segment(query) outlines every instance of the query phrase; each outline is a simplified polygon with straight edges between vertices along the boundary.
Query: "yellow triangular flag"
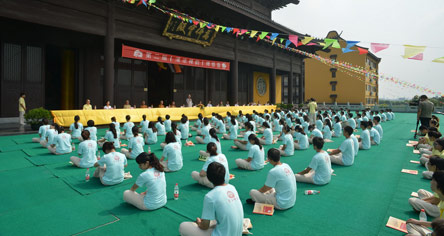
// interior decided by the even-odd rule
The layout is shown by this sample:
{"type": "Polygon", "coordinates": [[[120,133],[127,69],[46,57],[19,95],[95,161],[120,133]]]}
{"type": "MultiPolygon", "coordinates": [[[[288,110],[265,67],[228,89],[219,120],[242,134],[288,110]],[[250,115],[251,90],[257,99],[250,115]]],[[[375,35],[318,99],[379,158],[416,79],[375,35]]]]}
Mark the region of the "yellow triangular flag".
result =
{"type": "Polygon", "coordinates": [[[419,54],[423,53],[426,47],[424,46],[418,46],[408,45],[404,45],[405,49],[405,52],[403,56],[401,56],[405,59],[417,56],[419,54]]]}
{"type": "Polygon", "coordinates": [[[218,32],[220,27],[218,24],[215,28],[215,31],[218,32]]]}
{"type": "Polygon", "coordinates": [[[256,31],[252,30],[250,36],[250,38],[252,38],[259,32],[257,31],[256,31]]]}
{"type": "Polygon", "coordinates": [[[440,57],[442,58],[437,58],[432,61],[432,62],[443,63],[444,63],[444,57],[440,57]]]}
{"type": "Polygon", "coordinates": [[[312,40],[313,40],[313,37],[304,37],[303,41],[302,39],[301,42],[303,45],[304,45],[308,43],[312,40]]]}

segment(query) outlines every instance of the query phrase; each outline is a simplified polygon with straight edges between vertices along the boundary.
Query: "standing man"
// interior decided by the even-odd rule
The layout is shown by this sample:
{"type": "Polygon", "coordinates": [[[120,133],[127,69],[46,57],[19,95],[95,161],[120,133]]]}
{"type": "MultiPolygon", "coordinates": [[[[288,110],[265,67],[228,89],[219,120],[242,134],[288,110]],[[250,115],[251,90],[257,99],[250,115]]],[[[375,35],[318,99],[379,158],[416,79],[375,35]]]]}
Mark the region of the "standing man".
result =
{"type": "Polygon", "coordinates": [[[430,101],[426,95],[422,95],[421,97],[420,95],[420,101],[418,107],[417,120],[418,120],[422,123],[420,124],[428,128],[429,127],[429,123],[432,117],[432,113],[434,112],[434,104],[430,101]]]}
{"type": "Polygon", "coordinates": [[[92,105],[90,103],[90,99],[86,99],[86,104],[83,105],[83,110],[92,110],[92,105]]]}
{"type": "Polygon", "coordinates": [[[25,100],[26,95],[25,93],[21,93],[20,95],[19,102],[19,121],[21,125],[25,125],[24,119],[24,115],[26,111],[26,107],[25,100]]]}
{"type": "Polygon", "coordinates": [[[191,99],[191,94],[188,94],[188,98],[186,99],[187,107],[192,107],[193,106],[192,97],[191,99]]]}
{"type": "Polygon", "coordinates": [[[314,98],[311,98],[309,104],[308,103],[309,111],[309,116],[310,124],[315,124],[316,118],[316,114],[317,104],[314,98]]]}

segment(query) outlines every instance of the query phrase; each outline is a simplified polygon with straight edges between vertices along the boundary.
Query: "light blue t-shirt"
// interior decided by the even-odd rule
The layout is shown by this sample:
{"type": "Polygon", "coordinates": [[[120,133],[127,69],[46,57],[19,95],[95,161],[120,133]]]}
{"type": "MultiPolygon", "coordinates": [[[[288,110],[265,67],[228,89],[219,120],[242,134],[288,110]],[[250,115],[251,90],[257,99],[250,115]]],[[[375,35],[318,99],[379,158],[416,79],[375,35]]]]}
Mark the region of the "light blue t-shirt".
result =
{"type": "Polygon", "coordinates": [[[115,148],[120,148],[120,143],[119,136],[117,133],[117,138],[114,138],[114,136],[112,132],[113,131],[107,131],[104,138],[109,142],[113,142],[115,148]]]}
{"type": "Polygon", "coordinates": [[[149,121],[147,120],[143,121],[143,119],[140,123],[141,129],[141,133],[145,133],[148,128],[149,124],[149,121]]]}
{"type": "Polygon", "coordinates": [[[287,164],[283,163],[281,165],[277,165],[270,170],[267,177],[265,184],[267,186],[275,189],[276,195],[277,205],[282,209],[287,209],[293,207],[295,203],[296,199],[296,195],[297,189],[295,177],[293,171],[287,164]]]}
{"type": "Polygon", "coordinates": [[[49,129],[46,133],[46,138],[47,136],[48,144],[46,145],[50,145],[55,144],[55,137],[57,137],[58,133],[55,129],[49,129]]]}
{"type": "Polygon", "coordinates": [[[304,130],[304,131],[307,135],[309,132],[309,128],[308,130],[309,124],[309,123],[304,121],[302,124],[302,126],[304,130]]]}
{"type": "Polygon", "coordinates": [[[359,142],[358,140],[354,134],[353,133],[350,137],[353,141],[354,146],[355,156],[357,156],[359,148],[359,142]]]}
{"type": "Polygon", "coordinates": [[[217,120],[216,124],[216,128],[218,129],[220,133],[226,133],[226,128],[224,122],[221,120],[217,120]]]}
{"type": "Polygon", "coordinates": [[[264,166],[264,148],[263,146],[261,150],[259,146],[260,145],[252,145],[249,151],[248,156],[248,157],[252,158],[251,162],[250,162],[252,169],[257,170],[262,169],[264,166]]]}
{"type": "Polygon", "coordinates": [[[157,132],[153,132],[152,128],[148,128],[145,134],[146,136],[145,142],[148,144],[153,144],[157,143],[158,139],[157,134],[157,132]]]}
{"type": "Polygon", "coordinates": [[[131,159],[135,159],[138,155],[144,151],[143,148],[144,144],[144,140],[142,137],[138,136],[136,137],[131,138],[128,144],[128,148],[132,150],[131,151],[130,157],[131,159]]]}
{"type": "Polygon", "coordinates": [[[176,142],[173,142],[166,145],[163,150],[163,156],[167,161],[168,159],[168,169],[171,171],[177,171],[181,169],[183,165],[183,160],[180,144],[176,142]]]}
{"type": "Polygon", "coordinates": [[[181,123],[178,128],[180,130],[181,134],[181,139],[188,139],[189,135],[189,129],[188,124],[184,123],[186,124],[181,123]]]}
{"type": "Polygon", "coordinates": [[[199,119],[197,119],[196,123],[195,121],[195,126],[197,126],[197,130],[199,130],[200,131],[202,127],[201,128],[202,124],[202,121],[199,119]]]}
{"type": "Polygon", "coordinates": [[[316,129],[313,129],[311,133],[314,137],[318,137],[323,138],[323,134],[322,133],[319,129],[315,128],[316,129]]]}
{"type": "Polygon", "coordinates": [[[323,185],[329,183],[331,179],[331,164],[330,157],[328,153],[324,151],[320,152],[317,152],[312,159],[312,160],[309,165],[309,168],[313,169],[315,172],[313,179],[314,183],[317,185],[323,185]]]}
{"type": "Polygon", "coordinates": [[[356,122],[353,118],[349,118],[348,120],[349,126],[353,128],[354,129],[356,129],[356,122]]]}
{"type": "Polygon", "coordinates": [[[273,134],[271,128],[266,128],[264,131],[263,135],[265,138],[265,144],[267,145],[271,145],[273,142],[273,134]]]}
{"type": "Polygon", "coordinates": [[[329,126],[327,125],[326,124],[323,128],[323,138],[327,139],[331,139],[332,137],[332,133],[329,126]]]}
{"type": "Polygon", "coordinates": [[[354,162],[355,151],[354,150],[354,144],[352,139],[351,138],[347,138],[349,139],[344,140],[339,149],[341,149],[340,150],[342,154],[342,160],[345,166],[351,166],[354,162]]]}
{"type": "Polygon", "coordinates": [[[171,120],[166,120],[164,121],[165,131],[166,133],[172,131],[171,124],[171,120]]]}
{"type": "Polygon", "coordinates": [[[216,186],[215,188],[205,195],[203,206],[202,215],[201,219],[210,220],[216,220],[217,224],[212,233],[212,236],[235,236],[242,235],[243,229],[243,219],[244,215],[243,211],[243,207],[238,194],[234,186],[228,184],[224,186],[216,186]]]}
{"type": "Polygon", "coordinates": [[[381,125],[379,124],[375,126],[374,127],[378,132],[380,136],[380,140],[384,139],[383,138],[383,130],[381,125]]]}
{"type": "Polygon", "coordinates": [[[294,154],[294,143],[292,135],[289,132],[287,135],[286,133],[284,137],[283,138],[283,145],[286,145],[285,152],[285,154],[290,156],[294,154]]]}
{"type": "Polygon", "coordinates": [[[83,130],[88,130],[90,134],[90,139],[96,141],[97,141],[97,128],[95,127],[87,127],[83,130]]]}
{"type": "Polygon", "coordinates": [[[71,135],[66,133],[60,133],[55,137],[54,142],[56,146],[56,153],[61,154],[71,153],[72,152],[71,139],[71,135]]]}
{"type": "Polygon", "coordinates": [[[247,145],[246,146],[247,150],[250,150],[251,146],[251,144],[248,139],[248,138],[251,134],[255,134],[254,133],[253,131],[248,131],[246,132],[245,133],[243,139],[245,141],[247,141],[247,145]]]}
{"type": "Polygon", "coordinates": [[[338,123],[335,123],[333,127],[335,135],[335,137],[340,137],[342,134],[342,126],[340,122],[336,122],[338,123]]]}
{"type": "Polygon", "coordinates": [[[157,122],[155,126],[157,130],[157,135],[164,135],[166,134],[165,130],[165,126],[159,122],[157,122]]]}
{"type": "Polygon", "coordinates": [[[78,147],[78,154],[81,155],[80,166],[82,168],[89,168],[94,166],[94,165],[97,161],[96,153],[97,149],[97,142],[93,140],[86,140],[82,142],[81,142],[78,147]]]}
{"type": "Polygon", "coordinates": [[[120,133],[120,123],[116,121],[115,122],[111,122],[115,125],[116,132],[117,130],[118,136],[120,133]]]}
{"type": "Polygon", "coordinates": [[[220,154],[222,153],[222,150],[220,141],[217,141],[215,138],[211,137],[210,140],[210,142],[212,142],[216,144],[217,149],[217,153],[220,154]]]}
{"type": "Polygon", "coordinates": [[[126,138],[129,139],[133,137],[134,137],[134,136],[132,132],[132,128],[134,127],[134,123],[132,122],[126,122],[123,127],[123,130],[124,128],[126,138]]]}
{"type": "Polygon", "coordinates": [[[45,140],[46,136],[46,132],[49,130],[50,126],[51,125],[43,125],[39,127],[39,132],[38,132],[40,136],[40,141],[41,141],[45,140]]]}
{"type": "Polygon", "coordinates": [[[322,130],[323,126],[323,124],[322,120],[316,120],[316,124],[315,122],[316,128],[319,128],[317,129],[322,130]]]}
{"type": "Polygon", "coordinates": [[[226,171],[224,179],[226,181],[224,181],[227,185],[229,182],[229,178],[230,178],[228,162],[225,155],[223,154],[219,154],[215,156],[210,156],[205,163],[202,168],[202,170],[207,171],[209,165],[213,162],[217,162],[223,165],[224,166],[226,171]]]}
{"type": "Polygon", "coordinates": [[[235,139],[237,138],[238,133],[238,129],[237,125],[231,125],[230,128],[229,133],[230,131],[230,139],[234,140],[235,139]]]}
{"type": "Polygon", "coordinates": [[[366,129],[362,131],[360,136],[362,143],[362,148],[366,150],[369,149],[370,149],[371,146],[370,133],[368,129],[366,129]]]}
{"type": "Polygon", "coordinates": [[[202,132],[201,130],[203,137],[204,135],[204,143],[207,144],[210,142],[211,137],[209,133],[210,126],[209,128],[209,126],[205,126],[202,128],[202,132]]]}
{"type": "Polygon", "coordinates": [[[69,129],[71,132],[72,137],[75,138],[81,137],[81,133],[83,129],[83,125],[80,123],[76,123],[78,124],[78,128],[76,130],[75,125],[75,123],[74,123],[72,124],[71,124],[69,129]]]}
{"type": "Polygon", "coordinates": [[[144,204],[146,208],[150,210],[154,210],[164,206],[167,202],[166,189],[165,173],[157,171],[155,168],[150,168],[145,171],[139,175],[135,184],[140,187],[146,187],[147,192],[144,198],[144,204]]]}
{"type": "Polygon", "coordinates": [[[379,145],[380,143],[380,137],[379,133],[376,129],[372,127],[372,129],[370,131],[370,135],[374,142],[379,145]]]}
{"type": "Polygon", "coordinates": [[[291,118],[288,118],[287,116],[286,120],[286,124],[290,127],[292,127],[293,126],[291,118]]]}
{"type": "Polygon", "coordinates": [[[181,132],[178,130],[176,130],[175,139],[176,137],[176,142],[178,142],[181,146],[182,144],[181,140],[182,136],[181,132]]]}
{"type": "Polygon", "coordinates": [[[254,121],[249,121],[251,125],[252,123],[253,131],[256,132],[256,123],[254,121]]]}
{"type": "Polygon", "coordinates": [[[281,130],[279,130],[279,125],[280,127],[279,120],[275,119],[273,122],[273,130],[276,131],[281,132],[281,130]]]}
{"type": "Polygon", "coordinates": [[[360,128],[361,122],[364,120],[362,118],[358,118],[357,120],[357,124],[356,128],[360,128]]]}
{"type": "Polygon", "coordinates": [[[296,136],[295,138],[298,142],[299,146],[301,150],[306,149],[309,147],[308,135],[307,137],[306,133],[304,136],[302,133],[298,132],[296,132],[296,136]]]}
{"type": "Polygon", "coordinates": [[[98,164],[102,167],[106,165],[106,170],[105,174],[102,179],[103,183],[107,185],[114,185],[120,183],[124,180],[124,166],[127,165],[127,161],[126,157],[122,153],[114,152],[110,152],[102,157],[99,161],[98,159],[98,164]]]}

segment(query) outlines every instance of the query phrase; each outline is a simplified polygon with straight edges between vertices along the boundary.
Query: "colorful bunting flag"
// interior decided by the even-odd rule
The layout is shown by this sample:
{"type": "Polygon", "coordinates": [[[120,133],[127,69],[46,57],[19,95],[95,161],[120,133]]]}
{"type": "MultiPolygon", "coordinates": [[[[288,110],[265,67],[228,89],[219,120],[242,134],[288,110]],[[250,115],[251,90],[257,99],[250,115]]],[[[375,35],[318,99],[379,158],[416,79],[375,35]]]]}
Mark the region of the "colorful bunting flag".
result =
{"type": "Polygon", "coordinates": [[[254,38],[258,32],[259,31],[252,30],[250,34],[250,38],[254,38]]]}
{"type": "Polygon", "coordinates": [[[285,44],[285,47],[288,47],[291,43],[290,39],[289,41],[288,39],[285,44]]]}
{"type": "Polygon", "coordinates": [[[361,41],[347,41],[346,40],[347,44],[345,48],[342,48],[343,53],[346,53],[351,52],[356,50],[351,50],[351,46],[352,47],[359,43],[361,41]]]}
{"type": "Polygon", "coordinates": [[[358,50],[360,55],[365,54],[369,53],[368,52],[368,50],[360,47],[357,47],[358,50]]]}
{"type": "Polygon", "coordinates": [[[305,44],[309,43],[312,39],[313,41],[313,37],[304,37],[303,41],[302,39],[301,41],[303,45],[307,45],[305,44]]]}
{"type": "Polygon", "coordinates": [[[298,36],[296,35],[289,35],[289,41],[295,45],[296,48],[298,45],[298,36]]]}
{"type": "Polygon", "coordinates": [[[279,34],[280,33],[272,33],[271,38],[270,36],[270,40],[275,40],[276,38],[279,34]]]}
{"type": "Polygon", "coordinates": [[[268,35],[268,32],[261,32],[261,35],[260,33],[259,37],[261,40],[268,35]]]}
{"type": "Polygon", "coordinates": [[[432,61],[432,62],[443,63],[444,63],[444,57],[439,57],[441,58],[437,58],[432,61]]]}
{"type": "Polygon", "coordinates": [[[423,53],[426,47],[424,46],[418,46],[408,45],[404,45],[405,49],[405,52],[403,56],[401,56],[405,59],[423,60],[423,53]]]}
{"type": "Polygon", "coordinates": [[[323,49],[325,49],[329,47],[335,43],[336,42],[337,44],[337,40],[336,39],[332,39],[326,38],[324,39],[325,45],[323,49]]]}
{"type": "Polygon", "coordinates": [[[225,31],[227,27],[225,26],[221,26],[221,32],[224,32],[225,31]]]}
{"type": "Polygon", "coordinates": [[[371,43],[371,50],[375,53],[376,53],[383,50],[388,48],[390,46],[389,44],[377,43],[371,43]]]}

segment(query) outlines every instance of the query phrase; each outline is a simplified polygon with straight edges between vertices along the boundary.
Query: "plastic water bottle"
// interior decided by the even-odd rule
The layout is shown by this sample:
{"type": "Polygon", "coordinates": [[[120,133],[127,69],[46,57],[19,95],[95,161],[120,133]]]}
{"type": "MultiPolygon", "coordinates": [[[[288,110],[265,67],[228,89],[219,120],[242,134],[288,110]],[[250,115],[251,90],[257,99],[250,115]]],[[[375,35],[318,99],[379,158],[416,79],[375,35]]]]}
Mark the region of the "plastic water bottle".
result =
{"type": "Polygon", "coordinates": [[[174,188],[174,200],[178,200],[179,198],[179,188],[177,182],[174,188]]]}
{"type": "Polygon", "coordinates": [[[72,149],[74,152],[75,148],[75,144],[72,142],[71,146],[72,144],[72,149]]]}
{"type": "Polygon", "coordinates": [[[316,190],[305,190],[305,195],[316,195],[320,193],[320,191],[316,190]]]}
{"type": "Polygon", "coordinates": [[[148,148],[148,154],[151,154],[151,149],[149,145],[148,148]]]}
{"type": "Polygon", "coordinates": [[[100,153],[101,152],[97,151],[97,160],[100,160],[101,156],[100,158],[100,153]]]}
{"type": "Polygon", "coordinates": [[[86,182],[89,182],[90,178],[90,170],[88,167],[86,171],[85,178],[86,182]]]}
{"type": "Polygon", "coordinates": [[[427,216],[424,209],[421,209],[419,216],[419,220],[422,221],[426,222],[427,220],[427,216]]]}

